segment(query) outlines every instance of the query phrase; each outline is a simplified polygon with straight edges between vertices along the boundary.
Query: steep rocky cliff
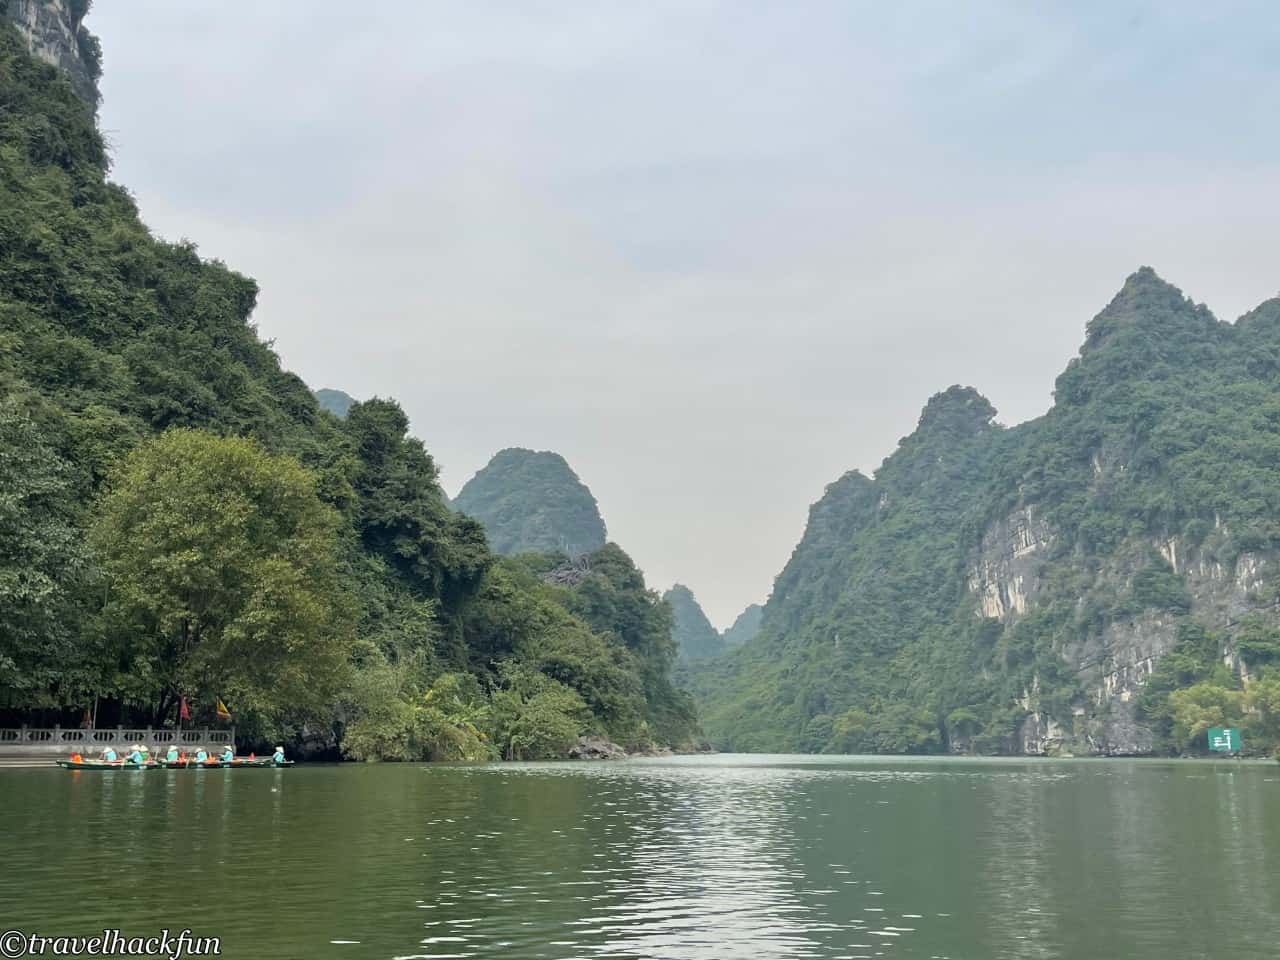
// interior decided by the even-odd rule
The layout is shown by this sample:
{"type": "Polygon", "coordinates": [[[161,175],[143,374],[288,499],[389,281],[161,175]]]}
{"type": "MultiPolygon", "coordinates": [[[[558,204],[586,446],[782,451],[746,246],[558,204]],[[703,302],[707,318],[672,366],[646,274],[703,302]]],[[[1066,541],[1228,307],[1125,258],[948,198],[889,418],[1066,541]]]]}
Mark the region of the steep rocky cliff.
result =
{"type": "Polygon", "coordinates": [[[90,0],[0,0],[0,11],[16,25],[30,52],[38,59],[58,69],[67,77],[78,96],[95,110],[99,101],[97,82],[101,73],[101,51],[97,38],[84,27],[83,22],[90,6],[90,0]]]}
{"type": "Polygon", "coordinates": [[[804,536],[776,583],[757,638],[691,682],[704,701],[707,731],[721,746],[762,749],[1134,754],[1195,748],[1211,722],[1241,723],[1255,745],[1280,739],[1280,713],[1270,707],[1271,685],[1280,693],[1280,522],[1280,301],[1269,301],[1234,324],[1223,323],[1144,267],[1088,325],[1084,346],[1057,381],[1054,407],[1042,417],[1010,429],[997,425],[990,405],[972,389],[955,387],[929,400],[917,427],[871,478],[853,472],[835,482],[812,509],[804,536]]]}

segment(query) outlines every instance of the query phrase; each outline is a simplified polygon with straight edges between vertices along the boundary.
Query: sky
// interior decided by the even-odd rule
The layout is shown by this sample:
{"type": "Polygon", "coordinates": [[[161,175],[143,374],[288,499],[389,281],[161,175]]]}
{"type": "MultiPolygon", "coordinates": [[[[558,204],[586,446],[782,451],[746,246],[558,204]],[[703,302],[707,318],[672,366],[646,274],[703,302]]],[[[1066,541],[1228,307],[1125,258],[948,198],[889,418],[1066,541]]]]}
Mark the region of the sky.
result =
{"type": "Polygon", "coordinates": [[[1010,425],[1042,414],[1090,319],[1144,263],[1228,320],[1280,291],[1280,70],[1280,14],[1270,2],[886,3],[727,0],[270,2],[98,0],[87,21],[104,45],[101,122],[114,156],[113,178],[130,189],[157,235],[187,239],[260,283],[257,329],[310,385],[400,400],[453,495],[499,448],[519,446],[560,451],[596,495],[610,532],[658,588],[687,583],[719,628],[768,594],[825,485],[853,467],[871,473],[913,427],[928,396],[958,382],[981,390],[1010,425]]]}

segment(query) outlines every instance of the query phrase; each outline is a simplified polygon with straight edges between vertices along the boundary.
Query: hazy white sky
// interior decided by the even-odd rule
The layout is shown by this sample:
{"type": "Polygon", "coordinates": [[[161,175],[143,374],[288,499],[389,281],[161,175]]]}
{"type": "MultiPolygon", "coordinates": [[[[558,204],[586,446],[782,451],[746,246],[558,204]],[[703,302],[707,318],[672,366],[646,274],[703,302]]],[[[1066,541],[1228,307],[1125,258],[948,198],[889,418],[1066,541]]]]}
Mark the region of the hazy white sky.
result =
{"type": "Polygon", "coordinates": [[[1089,319],[1142,263],[1229,319],[1280,290],[1280,70],[1280,12],[1271,2],[897,3],[681,0],[677,2],[328,2],[98,0],[88,22],[105,46],[102,124],[114,149],[115,177],[135,192],[145,218],[161,236],[186,237],[261,283],[258,329],[309,384],[398,398],[438,462],[451,495],[500,447],[559,450],[596,494],[613,538],[637,559],[654,587],[688,583],[718,627],[769,592],[823,486],[853,466],[872,471],[912,427],[927,396],[956,382],[978,387],[1011,423],[1041,414],[1089,319]]]}

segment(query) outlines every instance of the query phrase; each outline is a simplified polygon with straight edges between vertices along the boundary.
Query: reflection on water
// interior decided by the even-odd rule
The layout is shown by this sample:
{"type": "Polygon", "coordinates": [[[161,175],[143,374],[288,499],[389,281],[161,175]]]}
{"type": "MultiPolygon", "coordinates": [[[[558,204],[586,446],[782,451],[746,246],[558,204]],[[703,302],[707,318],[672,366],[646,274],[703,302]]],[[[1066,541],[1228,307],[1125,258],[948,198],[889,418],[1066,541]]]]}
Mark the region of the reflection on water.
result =
{"type": "Polygon", "coordinates": [[[653,786],[643,792],[647,824],[658,823],[659,828],[634,831],[619,851],[625,865],[608,889],[610,903],[592,904],[580,923],[601,955],[707,958],[816,956],[814,907],[801,902],[796,889],[804,876],[787,862],[786,793],[775,783],[761,782],[761,778],[722,777],[692,785],[652,777],[653,786]]]}
{"type": "Polygon", "coordinates": [[[288,770],[118,773],[8,770],[1,774],[0,902],[11,925],[56,934],[90,933],[112,925],[146,936],[166,927],[221,937],[228,958],[442,958],[826,958],[1131,958],[1271,957],[1280,934],[1280,768],[1261,764],[762,757],[709,757],[599,764],[308,766],[288,770]]]}

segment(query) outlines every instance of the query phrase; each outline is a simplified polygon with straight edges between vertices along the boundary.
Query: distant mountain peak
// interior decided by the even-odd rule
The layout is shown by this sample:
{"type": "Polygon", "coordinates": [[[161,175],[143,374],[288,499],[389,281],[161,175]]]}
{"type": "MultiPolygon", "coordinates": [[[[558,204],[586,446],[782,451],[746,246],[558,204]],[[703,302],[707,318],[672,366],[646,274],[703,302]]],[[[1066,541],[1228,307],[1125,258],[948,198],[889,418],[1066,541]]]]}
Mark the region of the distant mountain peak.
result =
{"type": "Polygon", "coordinates": [[[1142,327],[1156,333],[1173,329],[1192,327],[1201,330],[1218,322],[1206,306],[1194,304],[1179,288],[1163,279],[1150,266],[1143,266],[1129,276],[1121,288],[1104,309],[1087,324],[1085,342],[1080,351],[1082,356],[1101,347],[1119,333],[1135,327],[1142,327]]]}
{"type": "Polygon", "coordinates": [[[918,421],[917,432],[925,432],[939,427],[950,432],[979,430],[989,425],[997,413],[993,405],[973,387],[954,385],[945,390],[932,396],[927,402],[918,421]]]}
{"type": "Polygon", "coordinates": [[[724,651],[724,640],[705,615],[694,594],[687,586],[676,582],[664,595],[663,599],[671,605],[673,616],[672,635],[676,642],[679,657],[684,660],[698,660],[717,656],[724,651]]]}
{"type": "Polygon", "coordinates": [[[574,556],[593,551],[604,545],[607,539],[607,530],[594,496],[561,455],[555,452],[513,447],[501,450],[464,486],[453,503],[454,507],[482,522],[494,550],[504,554],[531,552],[560,552],[574,556]]]}
{"type": "Polygon", "coordinates": [[[346,418],[352,405],[358,402],[355,398],[340,390],[329,388],[322,388],[313,392],[321,408],[326,410],[341,418],[346,418]]]}
{"type": "Polygon", "coordinates": [[[732,625],[723,632],[723,638],[726,648],[731,648],[741,646],[751,641],[758,634],[763,618],[764,607],[756,602],[747,606],[734,621],[732,625]]]}

